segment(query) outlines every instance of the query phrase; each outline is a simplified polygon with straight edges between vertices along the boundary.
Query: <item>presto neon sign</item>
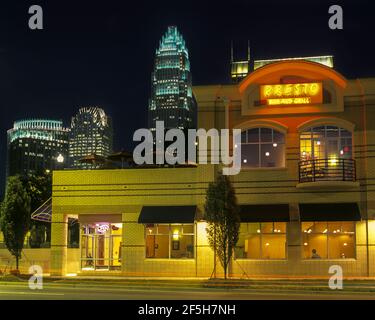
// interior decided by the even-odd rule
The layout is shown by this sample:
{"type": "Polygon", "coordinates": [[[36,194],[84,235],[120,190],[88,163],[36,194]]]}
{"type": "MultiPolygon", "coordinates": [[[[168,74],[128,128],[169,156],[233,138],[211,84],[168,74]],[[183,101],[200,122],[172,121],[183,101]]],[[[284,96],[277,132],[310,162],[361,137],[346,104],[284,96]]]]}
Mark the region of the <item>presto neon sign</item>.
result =
{"type": "Polygon", "coordinates": [[[299,105],[316,103],[317,104],[322,103],[323,97],[323,92],[322,83],[314,82],[310,83],[283,84],[267,85],[260,85],[260,97],[261,101],[265,101],[267,105],[299,105]]]}

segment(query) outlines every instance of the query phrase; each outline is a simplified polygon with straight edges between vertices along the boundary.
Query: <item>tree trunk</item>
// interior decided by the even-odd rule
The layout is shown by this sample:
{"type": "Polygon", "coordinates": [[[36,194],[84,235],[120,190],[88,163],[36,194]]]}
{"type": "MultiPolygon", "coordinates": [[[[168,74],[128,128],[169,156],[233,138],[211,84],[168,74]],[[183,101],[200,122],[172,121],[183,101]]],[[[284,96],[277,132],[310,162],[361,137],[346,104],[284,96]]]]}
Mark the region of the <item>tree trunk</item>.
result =
{"type": "Polygon", "coordinates": [[[216,246],[217,246],[216,241],[216,228],[215,226],[214,233],[214,276],[215,280],[217,278],[216,269],[216,259],[217,261],[216,253],[216,249],[217,251],[216,246]]]}
{"type": "Polygon", "coordinates": [[[224,253],[223,257],[224,261],[223,260],[224,276],[225,281],[227,278],[227,254],[225,249],[224,248],[224,253]]]}
{"type": "Polygon", "coordinates": [[[16,257],[16,270],[19,271],[19,254],[17,254],[16,257]]]}

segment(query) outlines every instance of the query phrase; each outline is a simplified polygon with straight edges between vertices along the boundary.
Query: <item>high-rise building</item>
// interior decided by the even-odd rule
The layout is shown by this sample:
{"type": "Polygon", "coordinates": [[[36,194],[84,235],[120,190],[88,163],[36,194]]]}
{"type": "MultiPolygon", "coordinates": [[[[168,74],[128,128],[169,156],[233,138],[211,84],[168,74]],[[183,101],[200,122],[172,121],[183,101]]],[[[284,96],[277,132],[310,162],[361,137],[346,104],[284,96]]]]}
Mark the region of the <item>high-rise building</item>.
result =
{"type": "Polygon", "coordinates": [[[152,76],[151,98],[149,102],[148,122],[150,130],[155,130],[156,126],[156,121],[164,121],[164,125],[166,129],[175,128],[185,129],[192,128],[196,128],[196,102],[192,90],[192,80],[188,50],[181,34],[175,26],[170,26],[160,42],[159,47],[156,51],[155,64],[152,76]]]}
{"type": "Polygon", "coordinates": [[[31,174],[36,174],[64,167],[67,160],[69,143],[68,141],[69,135],[69,129],[63,127],[63,122],[58,120],[36,119],[27,119],[14,122],[13,128],[7,131],[7,159],[6,176],[31,174]]]}
{"type": "Polygon", "coordinates": [[[247,47],[247,58],[245,59],[235,59],[234,54],[233,42],[232,41],[231,48],[231,74],[230,74],[232,82],[239,82],[243,80],[250,72],[250,44],[248,40],[247,47]]]}
{"type": "Polygon", "coordinates": [[[95,169],[98,164],[90,163],[85,163],[79,160],[89,155],[96,155],[100,157],[106,157],[112,153],[113,143],[113,131],[111,118],[106,114],[102,108],[96,107],[82,107],[72,119],[71,124],[71,129],[69,143],[69,162],[71,168],[90,169],[95,169]]]}

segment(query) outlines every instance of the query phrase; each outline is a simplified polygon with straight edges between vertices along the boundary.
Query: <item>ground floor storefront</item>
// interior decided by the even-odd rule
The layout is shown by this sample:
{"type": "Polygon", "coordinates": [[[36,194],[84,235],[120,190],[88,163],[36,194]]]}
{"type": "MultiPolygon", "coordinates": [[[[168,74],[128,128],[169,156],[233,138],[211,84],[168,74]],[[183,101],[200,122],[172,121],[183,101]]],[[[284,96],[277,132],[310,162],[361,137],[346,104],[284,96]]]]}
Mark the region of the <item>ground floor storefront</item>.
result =
{"type": "MultiPolygon", "coordinates": [[[[84,214],[78,215],[80,233],[79,248],[68,248],[68,236],[69,222],[53,223],[52,242],[51,248],[34,249],[24,249],[20,265],[22,272],[27,272],[30,265],[40,265],[45,273],[53,275],[117,275],[135,277],[193,277],[202,278],[222,275],[222,268],[209,245],[206,232],[207,222],[197,219],[198,206],[143,206],[139,212],[118,214],[84,214]]],[[[229,275],[234,278],[302,276],[328,276],[330,266],[335,265],[341,266],[346,277],[375,277],[375,220],[362,220],[355,204],[336,204],[345,214],[324,214],[325,220],[317,219],[318,215],[310,215],[306,205],[299,205],[300,211],[299,220],[291,221],[288,210],[289,205],[242,205],[239,240],[235,248],[232,260],[229,267],[229,275]]],[[[5,271],[14,268],[15,260],[4,247],[0,252],[0,270],[5,271]]],[[[328,206],[320,205],[320,211],[329,208],[332,204],[328,206]]]]}
{"type": "MultiPolygon", "coordinates": [[[[207,187],[215,178],[216,168],[211,166],[198,166],[193,168],[62,171],[54,172],[52,201],[51,242],[43,266],[46,273],[58,276],[73,274],[82,275],[116,275],[130,277],[180,277],[199,278],[220,277],[224,273],[209,244],[204,217],[204,206],[207,187]],[[78,237],[72,242],[72,218],[80,228],[73,232],[78,237]]],[[[307,277],[312,276],[327,277],[331,265],[341,265],[345,276],[362,277],[375,276],[375,218],[368,212],[373,212],[370,194],[357,189],[345,189],[314,191],[296,188],[296,184],[282,182],[287,172],[281,170],[279,179],[259,185],[260,180],[245,172],[233,179],[233,185],[237,193],[241,222],[239,239],[229,266],[229,275],[236,278],[257,277],[307,277]]]]}
{"type": "MultiPolygon", "coordinates": [[[[103,215],[87,214],[77,215],[80,222],[80,249],[67,249],[64,242],[59,240],[52,234],[52,245],[48,270],[53,275],[77,274],[82,275],[118,275],[140,277],[200,277],[222,276],[222,268],[209,245],[206,230],[207,225],[205,221],[196,219],[197,206],[143,206],[139,212],[103,215]]],[[[342,215],[324,215],[325,220],[309,217],[304,206],[300,205],[301,214],[299,221],[290,221],[285,211],[288,205],[246,205],[241,207],[241,217],[240,234],[229,269],[229,276],[236,278],[243,278],[257,276],[328,276],[330,266],[335,265],[341,266],[345,276],[375,276],[375,238],[370,235],[375,233],[375,220],[361,220],[359,212],[351,211],[346,213],[346,218],[342,215]],[[282,211],[267,214],[257,215],[262,211],[275,209],[282,211]]],[[[61,235],[66,234],[66,224],[62,222],[57,224],[61,235]]],[[[347,207],[357,208],[348,202],[347,207]]]]}

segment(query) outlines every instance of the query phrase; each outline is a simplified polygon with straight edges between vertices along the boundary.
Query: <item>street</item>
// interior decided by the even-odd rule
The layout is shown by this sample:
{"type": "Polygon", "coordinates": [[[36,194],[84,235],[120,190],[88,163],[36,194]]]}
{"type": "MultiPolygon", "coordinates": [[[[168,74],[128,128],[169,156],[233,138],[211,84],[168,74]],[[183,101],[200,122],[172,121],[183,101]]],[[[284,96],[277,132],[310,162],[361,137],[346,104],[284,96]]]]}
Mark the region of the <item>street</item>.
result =
{"type": "Polygon", "coordinates": [[[68,283],[43,283],[43,289],[30,290],[28,286],[28,282],[0,282],[0,300],[93,300],[323,300],[336,300],[340,299],[351,300],[375,300],[375,293],[367,292],[356,292],[352,291],[346,292],[330,291],[318,292],[320,291],[298,290],[246,289],[201,288],[161,287],[152,287],[148,288],[142,287],[138,288],[120,284],[115,285],[99,282],[95,285],[76,282],[68,283]]]}

